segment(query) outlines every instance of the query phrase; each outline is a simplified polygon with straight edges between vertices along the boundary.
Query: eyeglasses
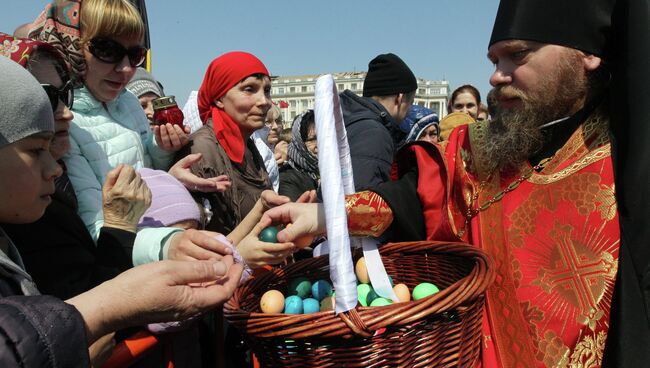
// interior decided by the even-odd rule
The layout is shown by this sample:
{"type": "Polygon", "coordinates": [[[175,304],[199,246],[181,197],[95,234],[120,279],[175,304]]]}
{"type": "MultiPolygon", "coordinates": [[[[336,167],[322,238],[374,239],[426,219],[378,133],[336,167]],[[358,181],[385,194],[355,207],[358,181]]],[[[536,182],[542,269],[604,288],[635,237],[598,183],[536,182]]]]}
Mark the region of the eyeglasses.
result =
{"type": "Polygon", "coordinates": [[[129,62],[132,67],[138,67],[143,63],[146,57],[147,48],[140,46],[135,46],[127,49],[119,43],[113,40],[105,38],[95,38],[90,41],[88,48],[90,53],[100,61],[111,64],[117,64],[127,55],[129,62]]]}
{"type": "Polygon", "coordinates": [[[45,91],[48,97],[54,113],[58,109],[59,101],[63,102],[69,109],[73,109],[72,108],[74,97],[74,92],[73,87],[71,81],[67,81],[60,89],[50,84],[41,84],[45,91]]]}

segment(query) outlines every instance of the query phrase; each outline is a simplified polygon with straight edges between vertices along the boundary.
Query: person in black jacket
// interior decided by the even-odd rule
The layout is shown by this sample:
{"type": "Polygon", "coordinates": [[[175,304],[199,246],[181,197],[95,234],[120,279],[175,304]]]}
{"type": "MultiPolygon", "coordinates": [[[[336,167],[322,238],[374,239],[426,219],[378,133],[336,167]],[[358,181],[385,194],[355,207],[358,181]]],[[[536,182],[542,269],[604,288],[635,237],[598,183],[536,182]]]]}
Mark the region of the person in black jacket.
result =
{"type": "Polygon", "coordinates": [[[389,180],[391,166],[396,149],[401,145],[406,137],[406,133],[400,130],[399,125],[405,117],[414,100],[417,83],[416,77],[405,63],[395,54],[390,53],[378,55],[370,62],[363,88],[363,98],[348,90],[340,94],[340,101],[350,149],[354,180],[356,190],[364,190],[389,180]]]}
{"type": "Polygon", "coordinates": [[[319,173],[317,151],[317,140],[313,110],[309,110],[295,117],[292,128],[292,139],[288,146],[288,159],[286,164],[281,167],[280,172],[280,179],[279,194],[289,197],[294,203],[304,192],[317,189],[319,184],[319,173]]]}

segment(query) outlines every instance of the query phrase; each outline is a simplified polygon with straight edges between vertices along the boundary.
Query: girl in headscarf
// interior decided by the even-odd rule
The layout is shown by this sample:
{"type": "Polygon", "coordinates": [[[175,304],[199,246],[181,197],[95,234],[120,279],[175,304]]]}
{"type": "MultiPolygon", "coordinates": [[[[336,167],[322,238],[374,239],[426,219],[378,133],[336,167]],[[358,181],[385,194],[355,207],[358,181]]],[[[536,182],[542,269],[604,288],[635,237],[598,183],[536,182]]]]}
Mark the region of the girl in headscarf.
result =
{"type": "Polygon", "coordinates": [[[431,109],[416,105],[412,105],[405,119],[405,122],[409,121],[411,127],[408,135],[406,139],[406,143],[418,140],[423,141],[427,141],[431,143],[438,143],[440,140],[440,129],[438,116],[431,109]]]}
{"type": "Polygon", "coordinates": [[[254,131],[263,127],[267,113],[271,106],[271,99],[270,95],[271,83],[268,71],[262,62],[254,55],[244,52],[229,52],[215,59],[209,65],[198,94],[198,105],[200,116],[204,126],[193,134],[189,145],[179,153],[181,157],[191,153],[202,153],[202,160],[192,166],[191,171],[198,176],[205,178],[225,174],[231,179],[231,187],[222,193],[210,193],[194,192],[195,198],[207,209],[219,215],[212,216],[205,229],[226,234],[230,233],[253,208],[263,190],[272,188],[261,157],[252,139],[249,139],[254,131]]]}
{"type": "Polygon", "coordinates": [[[292,128],[292,140],[289,144],[288,149],[288,157],[287,164],[280,169],[280,183],[279,194],[288,196],[292,201],[296,201],[304,192],[317,189],[319,182],[319,175],[317,151],[317,141],[314,116],[313,110],[308,110],[295,118],[292,128]]]}

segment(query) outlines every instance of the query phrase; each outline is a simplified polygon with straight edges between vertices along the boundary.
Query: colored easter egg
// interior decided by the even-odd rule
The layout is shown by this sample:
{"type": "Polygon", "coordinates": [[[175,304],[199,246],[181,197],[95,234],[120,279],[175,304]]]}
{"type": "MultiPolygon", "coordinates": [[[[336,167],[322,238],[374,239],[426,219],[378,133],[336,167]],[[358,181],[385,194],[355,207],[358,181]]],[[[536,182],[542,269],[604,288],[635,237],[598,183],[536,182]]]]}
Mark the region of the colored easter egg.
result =
{"type": "Polygon", "coordinates": [[[288,290],[288,295],[297,295],[301,298],[308,298],[311,294],[312,283],[305,277],[299,277],[294,279],[289,283],[288,290]]]}
{"type": "Polygon", "coordinates": [[[371,305],[373,301],[374,300],[381,297],[376,293],[377,292],[373,289],[371,290],[370,290],[366,296],[366,303],[369,305],[371,305]]]}
{"type": "Polygon", "coordinates": [[[284,310],[285,300],[284,296],[280,291],[276,290],[270,290],[265,292],[260,300],[260,306],[263,313],[280,313],[284,310]]]}
{"type": "Polygon", "coordinates": [[[363,284],[368,284],[370,281],[367,268],[366,265],[365,258],[361,257],[357,262],[355,267],[355,271],[358,281],[363,284]]]}
{"type": "Polygon", "coordinates": [[[407,285],[403,284],[398,284],[393,287],[393,290],[397,297],[400,303],[401,302],[407,302],[411,300],[411,295],[407,285]]]}
{"type": "Polygon", "coordinates": [[[412,294],[413,300],[418,300],[432,295],[438,292],[439,291],[438,287],[431,283],[421,283],[414,288],[412,294]]]}
{"type": "Polygon", "coordinates": [[[303,299],[296,295],[293,295],[288,297],[285,300],[285,304],[284,313],[287,314],[302,314],[303,312],[303,299]]]}
{"type": "Polygon", "coordinates": [[[380,297],[375,299],[374,299],[370,305],[372,307],[384,306],[392,304],[392,301],[386,298],[380,297]]]}
{"type": "MultiPolygon", "coordinates": [[[[297,238],[292,241],[295,245],[297,247],[300,249],[307,247],[312,244],[314,240],[314,236],[310,235],[304,235],[302,236],[297,238]]],[[[286,229],[293,225],[290,223],[286,225],[286,229]]]]}
{"type": "Polygon", "coordinates": [[[325,280],[317,280],[312,284],[311,291],[313,297],[318,300],[322,300],[326,297],[331,296],[333,292],[331,284],[325,280]]]}
{"type": "Polygon", "coordinates": [[[359,303],[363,306],[368,306],[367,300],[367,296],[368,294],[372,289],[372,287],[368,284],[359,284],[357,287],[358,299],[359,303]]]}
{"type": "Polygon", "coordinates": [[[270,226],[265,228],[261,231],[259,235],[259,239],[264,242],[273,243],[277,243],[277,237],[278,229],[274,226],[270,226]]]}
{"type": "Polygon", "coordinates": [[[304,314],[308,314],[315,313],[320,311],[320,305],[319,301],[313,298],[307,298],[303,300],[303,312],[304,314]]]}
{"type": "Polygon", "coordinates": [[[335,300],[334,296],[330,296],[323,299],[320,304],[320,311],[327,311],[334,310],[335,308],[335,300]]]}

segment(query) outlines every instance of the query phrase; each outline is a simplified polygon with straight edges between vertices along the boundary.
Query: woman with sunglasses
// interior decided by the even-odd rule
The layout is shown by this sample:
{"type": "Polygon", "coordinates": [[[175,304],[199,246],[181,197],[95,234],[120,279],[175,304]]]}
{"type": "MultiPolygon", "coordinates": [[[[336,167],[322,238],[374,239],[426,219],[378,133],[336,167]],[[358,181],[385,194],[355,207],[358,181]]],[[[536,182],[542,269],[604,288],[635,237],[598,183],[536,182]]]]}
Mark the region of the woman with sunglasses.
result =
{"type": "MultiPolygon", "coordinates": [[[[99,0],[69,1],[59,0],[51,2],[35,22],[29,35],[51,44],[62,52],[71,67],[73,82],[80,87],[76,89],[73,108],[74,118],[70,132],[71,148],[64,158],[79,204],[78,212],[92,236],[97,239],[104,220],[102,208],[102,185],[109,171],[121,164],[127,164],[137,169],[144,167],[167,170],[175,152],[188,142],[188,135],[180,127],[170,125],[158,127],[152,132],[147,119],[136,97],[124,88],[145,59],[146,49],[142,46],[145,28],[139,13],[128,0],[99,0]],[[78,14],[74,18],[68,14],[78,14]]],[[[191,236],[175,228],[146,228],[138,232],[133,250],[133,263],[138,264],[155,261],[166,258],[168,249],[191,236]]],[[[187,177],[188,171],[181,168],[172,172],[184,184],[193,187],[202,185],[210,190],[221,190],[225,187],[223,181],[187,177]]]]}

